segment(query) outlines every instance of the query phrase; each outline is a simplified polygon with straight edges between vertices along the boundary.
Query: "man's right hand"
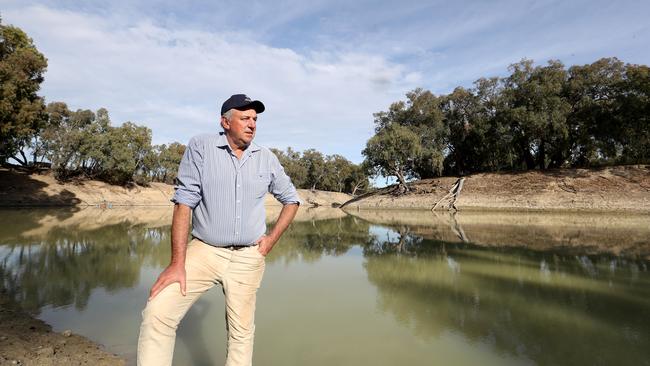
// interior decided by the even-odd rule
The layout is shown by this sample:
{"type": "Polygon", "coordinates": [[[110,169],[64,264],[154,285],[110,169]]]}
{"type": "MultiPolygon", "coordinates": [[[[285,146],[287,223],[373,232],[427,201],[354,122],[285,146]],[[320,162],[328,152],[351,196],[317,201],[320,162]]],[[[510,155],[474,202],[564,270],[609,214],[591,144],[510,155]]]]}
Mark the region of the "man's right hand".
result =
{"type": "Polygon", "coordinates": [[[186,272],[183,264],[170,264],[159,276],[157,280],[151,289],[148,301],[155,297],[158,293],[168,286],[174,283],[178,282],[180,285],[181,294],[184,296],[186,295],[186,272]]]}

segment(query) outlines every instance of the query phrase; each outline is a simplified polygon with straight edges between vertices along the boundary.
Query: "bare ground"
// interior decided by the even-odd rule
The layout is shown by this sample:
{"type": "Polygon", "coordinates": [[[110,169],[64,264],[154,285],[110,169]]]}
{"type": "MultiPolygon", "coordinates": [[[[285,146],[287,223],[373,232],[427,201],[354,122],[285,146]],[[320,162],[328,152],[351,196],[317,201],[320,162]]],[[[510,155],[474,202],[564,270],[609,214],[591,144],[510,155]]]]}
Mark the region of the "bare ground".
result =
{"type": "MultiPolygon", "coordinates": [[[[129,206],[171,206],[170,198],[174,195],[174,189],[172,185],[161,183],[152,183],[147,187],[135,185],[131,187],[117,186],[94,180],[75,180],[63,183],[59,182],[50,174],[31,174],[0,168],[0,207],[33,207],[66,206],[86,207],[91,206],[106,207],[129,206]]],[[[332,207],[332,204],[341,204],[352,197],[344,193],[299,189],[298,193],[304,203],[304,207],[332,207]]],[[[270,195],[266,195],[266,206],[274,206],[280,204],[270,195]]]]}
{"type": "Polygon", "coordinates": [[[4,296],[0,296],[0,365],[66,366],[71,365],[90,365],[105,366],[124,365],[125,361],[103,350],[99,345],[83,337],[67,331],[60,333],[53,332],[50,326],[26,313],[4,296]]]}
{"type": "MultiPolygon", "coordinates": [[[[455,205],[461,210],[486,209],[495,210],[563,210],[586,211],[625,211],[650,212],[650,166],[646,165],[608,167],[600,169],[570,169],[508,173],[485,173],[466,176],[463,190],[455,205]]],[[[137,186],[129,187],[115,186],[99,181],[73,181],[65,183],[58,182],[49,174],[27,174],[0,168],[0,207],[87,206],[112,207],[119,206],[170,206],[173,193],[173,186],[161,183],[153,183],[148,187],[137,186]]],[[[380,194],[349,204],[349,207],[391,209],[402,208],[430,209],[453,185],[458,177],[442,177],[411,182],[412,191],[406,195],[380,194]]],[[[306,190],[302,189],[298,191],[306,207],[340,205],[353,197],[343,193],[306,190]]],[[[267,207],[279,204],[268,194],[266,203],[267,207]]]]}
{"type": "MultiPolygon", "coordinates": [[[[545,171],[533,171],[517,173],[485,173],[465,176],[464,186],[456,205],[459,210],[546,210],[650,212],[650,166],[645,165],[608,167],[600,169],[569,169],[545,171]]],[[[411,183],[412,192],[398,196],[390,193],[380,194],[352,203],[347,207],[394,209],[414,208],[419,209],[429,209],[448,192],[458,178],[452,177],[432,178],[411,183]]]]}

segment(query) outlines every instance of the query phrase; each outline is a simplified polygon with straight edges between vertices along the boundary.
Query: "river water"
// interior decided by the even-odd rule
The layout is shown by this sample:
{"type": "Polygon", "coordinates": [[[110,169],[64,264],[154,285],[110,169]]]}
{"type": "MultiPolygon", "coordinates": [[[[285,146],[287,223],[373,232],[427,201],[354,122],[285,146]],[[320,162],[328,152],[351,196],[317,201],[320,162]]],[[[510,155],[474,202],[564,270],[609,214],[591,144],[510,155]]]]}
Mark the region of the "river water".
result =
{"type": "MultiPolygon", "coordinates": [[[[258,297],[254,362],[260,365],[650,365],[650,215],[521,213],[461,212],[455,215],[416,211],[352,211],[350,216],[338,210],[301,214],[267,258],[266,272],[258,297]]],[[[68,329],[87,337],[134,363],[140,316],[150,287],[170,259],[169,209],[107,210],[23,210],[0,210],[0,273],[3,296],[10,296],[57,331],[68,329]]],[[[217,286],[193,306],[178,329],[174,365],[221,365],[225,356],[224,304],[222,292],[217,286]]]]}

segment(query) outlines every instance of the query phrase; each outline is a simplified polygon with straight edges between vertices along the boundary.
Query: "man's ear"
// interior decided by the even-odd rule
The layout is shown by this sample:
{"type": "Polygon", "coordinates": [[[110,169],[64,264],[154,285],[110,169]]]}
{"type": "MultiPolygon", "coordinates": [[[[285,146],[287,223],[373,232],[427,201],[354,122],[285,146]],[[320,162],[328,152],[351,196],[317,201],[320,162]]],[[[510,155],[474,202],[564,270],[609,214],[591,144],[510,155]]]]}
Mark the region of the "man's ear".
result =
{"type": "Polygon", "coordinates": [[[223,115],[221,118],[221,125],[224,130],[228,130],[230,127],[230,121],[226,118],[223,115]]]}

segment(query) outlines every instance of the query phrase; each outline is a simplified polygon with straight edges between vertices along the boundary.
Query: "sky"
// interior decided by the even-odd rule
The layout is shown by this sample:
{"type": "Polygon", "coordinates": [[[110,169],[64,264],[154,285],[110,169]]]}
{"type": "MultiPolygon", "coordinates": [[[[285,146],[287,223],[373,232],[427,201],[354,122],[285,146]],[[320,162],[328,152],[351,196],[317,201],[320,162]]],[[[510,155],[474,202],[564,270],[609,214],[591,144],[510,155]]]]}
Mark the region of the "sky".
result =
{"type": "Polygon", "coordinates": [[[627,63],[650,64],[650,1],[565,0],[561,1],[443,1],[287,0],[269,1],[75,0],[0,0],[0,14],[3,23],[23,28],[49,62],[40,93],[48,102],[63,101],[73,110],[108,108],[113,126],[129,121],[152,128],[153,143],[186,142],[195,134],[219,132],[219,107],[231,94],[244,93],[265,103],[267,110],[259,116],[256,141],[264,146],[302,151],[311,147],[329,155],[339,153],[357,164],[363,160],[361,152],[374,131],[373,113],[387,110],[391,103],[405,99],[405,94],[419,86],[439,95],[449,93],[457,86],[469,87],[480,77],[507,76],[509,65],[525,58],[543,64],[554,58],[568,65],[591,63],[602,57],[616,57],[627,63]]]}

